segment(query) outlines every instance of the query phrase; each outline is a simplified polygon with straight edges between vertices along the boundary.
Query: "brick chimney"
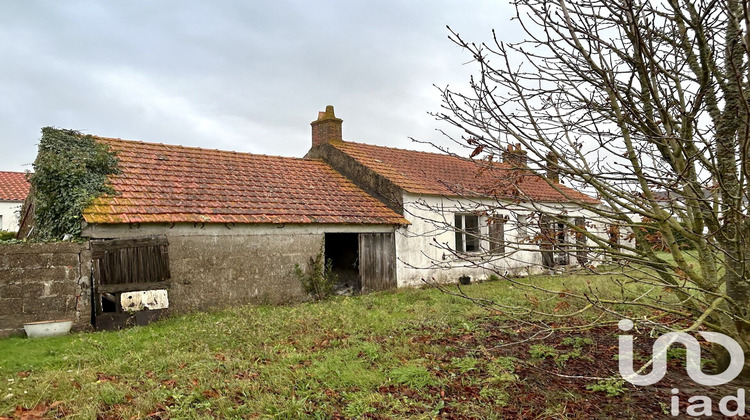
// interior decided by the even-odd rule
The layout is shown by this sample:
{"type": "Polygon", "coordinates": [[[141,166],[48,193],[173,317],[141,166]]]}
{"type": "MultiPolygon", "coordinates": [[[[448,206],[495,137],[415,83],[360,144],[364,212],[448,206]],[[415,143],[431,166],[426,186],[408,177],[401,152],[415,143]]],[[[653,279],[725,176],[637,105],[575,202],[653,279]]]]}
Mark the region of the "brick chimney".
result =
{"type": "Polygon", "coordinates": [[[559,174],[560,170],[557,156],[554,152],[550,151],[546,156],[546,177],[553,182],[560,183],[560,179],[559,174]]]}
{"type": "Polygon", "coordinates": [[[508,145],[507,150],[503,151],[502,158],[504,163],[510,164],[512,166],[518,168],[527,168],[527,152],[521,149],[521,145],[517,143],[516,145],[510,144],[508,145]]]}
{"type": "Polygon", "coordinates": [[[313,147],[336,141],[343,141],[342,136],[342,124],[343,120],[335,117],[333,105],[327,105],[325,112],[319,112],[317,120],[311,123],[312,129],[312,145],[313,147]]]}

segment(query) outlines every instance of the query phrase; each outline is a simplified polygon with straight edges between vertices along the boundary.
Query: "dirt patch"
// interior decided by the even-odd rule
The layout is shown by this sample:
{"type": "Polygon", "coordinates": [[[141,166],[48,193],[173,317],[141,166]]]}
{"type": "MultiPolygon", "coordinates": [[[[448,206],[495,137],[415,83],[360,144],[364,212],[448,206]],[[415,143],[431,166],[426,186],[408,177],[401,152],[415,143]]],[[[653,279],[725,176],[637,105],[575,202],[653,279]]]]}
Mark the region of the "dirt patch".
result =
{"type": "MultiPolygon", "coordinates": [[[[623,381],[606,381],[601,378],[620,378],[617,359],[619,331],[616,326],[585,328],[568,323],[559,325],[483,320],[476,327],[474,332],[428,331],[413,339],[418,342],[446,346],[447,354],[434,362],[432,368],[436,375],[451,378],[441,391],[447,404],[440,414],[445,418],[471,418],[471,413],[460,413],[455,408],[469,401],[481,401],[488,398],[503,399],[495,411],[504,418],[513,418],[650,419],[675,418],[670,414],[673,388],[678,389],[680,419],[686,417],[690,397],[699,395],[711,398],[713,415],[700,418],[726,418],[719,412],[719,402],[723,396],[737,395],[738,388],[750,388],[747,384],[731,384],[711,388],[698,385],[687,376],[684,363],[684,354],[677,350],[669,360],[667,374],[658,384],[646,387],[638,387],[623,381]],[[456,361],[473,359],[503,365],[494,369],[490,366],[463,371],[456,361]],[[466,384],[493,382],[493,374],[497,392],[481,392],[479,387],[466,384]]],[[[637,336],[635,340],[636,368],[652,353],[653,338],[637,336]]],[[[709,371],[712,366],[705,366],[704,370],[709,371]]],[[[730,402],[729,408],[737,407],[730,402]]]]}

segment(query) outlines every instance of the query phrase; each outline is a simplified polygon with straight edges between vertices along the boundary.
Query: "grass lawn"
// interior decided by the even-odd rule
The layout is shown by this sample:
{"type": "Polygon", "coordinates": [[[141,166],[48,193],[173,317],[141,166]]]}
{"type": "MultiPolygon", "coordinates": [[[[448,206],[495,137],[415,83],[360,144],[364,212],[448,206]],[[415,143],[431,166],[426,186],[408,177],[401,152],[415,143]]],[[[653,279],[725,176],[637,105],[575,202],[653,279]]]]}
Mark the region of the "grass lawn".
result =
{"type": "MultiPolygon", "coordinates": [[[[669,402],[669,391],[656,399],[620,383],[577,378],[566,379],[561,375],[609,377],[617,374],[615,326],[577,331],[568,328],[585,322],[587,315],[571,320],[547,320],[546,325],[561,330],[557,335],[539,337],[539,324],[528,324],[499,312],[490,312],[462,299],[431,289],[410,289],[287,306],[250,306],[172,318],[152,325],[115,332],[82,333],[47,339],[7,338],[0,341],[0,417],[21,418],[61,417],[114,419],[145,418],[473,418],[552,418],[556,417],[637,418],[645,412],[657,417],[664,415],[659,401],[669,402]]],[[[555,309],[561,299],[541,294],[534,296],[502,280],[465,287],[469,294],[521,306],[555,309]]],[[[604,276],[535,277],[539,285],[585,290],[606,289],[604,276]]]]}

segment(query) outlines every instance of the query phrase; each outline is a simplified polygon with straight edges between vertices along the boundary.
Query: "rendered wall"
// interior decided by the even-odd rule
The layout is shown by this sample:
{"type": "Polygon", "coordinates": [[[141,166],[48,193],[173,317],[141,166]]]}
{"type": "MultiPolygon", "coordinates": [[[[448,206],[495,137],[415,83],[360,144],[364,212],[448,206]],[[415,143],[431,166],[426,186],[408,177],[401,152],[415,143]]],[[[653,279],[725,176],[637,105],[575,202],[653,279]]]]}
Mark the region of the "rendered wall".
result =
{"type": "MultiPolygon", "coordinates": [[[[404,193],[404,215],[412,224],[396,231],[398,287],[424,285],[423,279],[440,282],[457,282],[460,276],[469,276],[476,280],[486,279],[492,274],[520,276],[541,272],[543,268],[539,246],[533,243],[519,245],[521,232],[516,228],[515,214],[526,214],[540,210],[553,214],[564,214],[568,217],[583,217],[587,220],[588,230],[603,238],[607,237],[605,224],[596,221],[593,214],[582,211],[574,206],[539,206],[508,205],[498,212],[509,217],[506,227],[506,241],[515,243],[513,247],[507,247],[504,254],[494,256],[486,252],[482,252],[474,254],[466,253],[458,255],[451,251],[455,249],[455,233],[451,228],[454,224],[454,213],[481,212],[498,206],[494,201],[481,201],[457,200],[436,196],[420,196],[404,193]]],[[[526,236],[532,237],[539,231],[527,226],[526,236]]],[[[481,236],[488,236],[488,226],[483,225],[480,229],[481,236]]],[[[482,242],[481,247],[487,248],[487,244],[482,242]]]]}
{"type": "Polygon", "coordinates": [[[0,201],[0,218],[1,216],[0,230],[12,231],[14,232],[18,231],[19,227],[18,212],[20,211],[22,204],[21,202],[4,201],[0,201]]]}

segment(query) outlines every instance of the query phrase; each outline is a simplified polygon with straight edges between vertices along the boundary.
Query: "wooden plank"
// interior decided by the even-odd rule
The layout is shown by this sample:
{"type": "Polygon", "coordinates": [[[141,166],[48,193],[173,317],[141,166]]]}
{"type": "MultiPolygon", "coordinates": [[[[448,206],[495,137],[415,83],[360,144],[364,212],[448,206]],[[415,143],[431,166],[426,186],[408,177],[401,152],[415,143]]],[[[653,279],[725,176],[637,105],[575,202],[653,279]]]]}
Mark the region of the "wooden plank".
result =
{"type": "Polygon", "coordinates": [[[163,289],[169,289],[171,285],[169,282],[151,282],[149,283],[133,283],[119,284],[101,285],[97,288],[99,293],[117,293],[126,292],[141,291],[163,289]]]}
{"type": "Polygon", "coordinates": [[[393,233],[369,233],[367,234],[360,234],[360,244],[359,248],[360,254],[360,273],[363,292],[370,292],[390,289],[396,286],[395,259],[395,238],[393,233]]]}
{"type": "Polygon", "coordinates": [[[91,248],[94,253],[97,251],[103,251],[127,248],[134,248],[144,246],[157,246],[168,245],[168,238],[164,235],[123,239],[101,240],[93,240],[91,243],[91,248]]]}

